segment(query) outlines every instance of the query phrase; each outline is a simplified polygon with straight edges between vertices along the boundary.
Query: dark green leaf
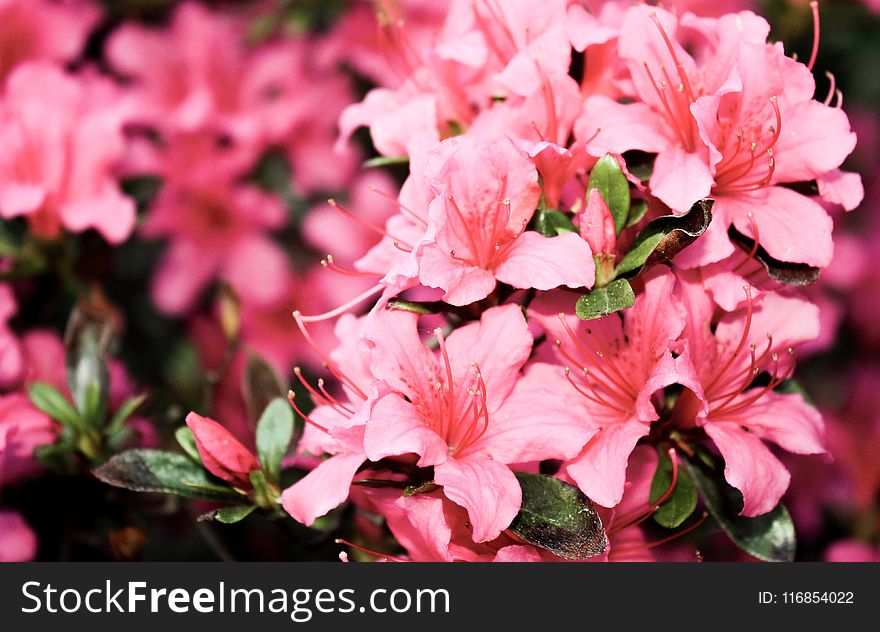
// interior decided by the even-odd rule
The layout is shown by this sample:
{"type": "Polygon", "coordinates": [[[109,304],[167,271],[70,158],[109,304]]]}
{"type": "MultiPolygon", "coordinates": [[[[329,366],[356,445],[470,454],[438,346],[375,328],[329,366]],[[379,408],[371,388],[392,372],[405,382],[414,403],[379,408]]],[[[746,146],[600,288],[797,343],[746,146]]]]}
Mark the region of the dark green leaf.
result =
{"type": "Polygon", "coordinates": [[[63,394],[54,387],[46,383],[36,382],[28,390],[29,399],[36,408],[64,426],[79,431],[84,427],[84,423],[76,409],[70,403],[63,394]]]}
{"type": "Polygon", "coordinates": [[[275,369],[264,358],[249,352],[243,380],[243,392],[250,419],[256,420],[276,398],[285,398],[288,389],[275,369]]]}
{"type": "Polygon", "coordinates": [[[403,495],[408,496],[430,493],[439,489],[438,485],[432,481],[428,481],[417,485],[411,485],[404,488],[403,495]]]}
{"type": "Polygon", "coordinates": [[[536,214],[536,230],[543,235],[547,237],[554,237],[567,232],[577,232],[571,220],[567,215],[556,209],[541,209],[536,214]]]}
{"type": "Polygon", "coordinates": [[[765,268],[769,276],[775,280],[786,285],[800,287],[814,284],[819,279],[820,269],[806,264],[781,261],[774,258],[762,247],[754,248],[754,240],[738,232],[732,225],[728,231],[731,241],[747,252],[755,251],[755,257],[765,268]]]}
{"type": "Polygon", "coordinates": [[[368,160],[363,163],[363,168],[374,168],[394,165],[409,164],[409,156],[379,156],[368,160]]]}
{"type": "Polygon", "coordinates": [[[545,549],[562,558],[572,560],[589,558],[603,553],[607,543],[604,528],[593,504],[578,488],[561,480],[538,474],[515,473],[522,489],[522,507],[510,527],[511,531],[526,542],[545,549]]]}
{"type": "Polygon", "coordinates": [[[188,426],[180,426],[175,433],[175,439],[187,455],[196,463],[201,465],[202,463],[200,454],[199,454],[195,438],[193,433],[188,426]]]}
{"type": "MultiPolygon", "coordinates": [[[[654,520],[663,527],[670,528],[676,528],[692,515],[697,505],[697,493],[694,485],[684,468],[679,468],[677,480],[674,490],[653,514],[654,520]]],[[[652,480],[649,501],[652,505],[666,493],[672,482],[672,460],[666,451],[658,447],[658,465],[652,480]]]]}
{"type": "Polygon", "coordinates": [[[743,506],[742,494],[726,482],[721,474],[722,468],[718,465],[713,469],[694,461],[685,460],[684,464],[698,490],[707,510],[717,521],[722,529],[735,544],[750,555],[765,561],[793,561],[796,549],[796,537],[793,523],[787,510],[781,503],[774,509],[766,514],[753,518],[749,518],[738,515],[743,506]]]}
{"type": "Polygon", "coordinates": [[[583,295],[576,302],[576,315],[583,320],[596,319],[625,308],[631,307],[635,299],[634,293],[627,279],[618,279],[602,287],[598,287],[583,295]]]}
{"type": "Polygon", "coordinates": [[[92,472],[101,481],[114,486],[141,492],[155,492],[180,495],[185,497],[224,502],[237,502],[241,500],[241,496],[223,482],[211,476],[197,464],[186,456],[180,454],[150,449],[137,449],[124,452],[113,457],[106,463],[92,472]]]}
{"type": "Polygon", "coordinates": [[[670,215],[654,219],[645,227],[635,240],[627,253],[618,264],[615,273],[619,276],[636,271],[636,274],[661,262],[670,260],[704,233],[710,224],[712,217],[711,210],[714,202],[710,199],[703,199],[694,204],[686,214],[679,216],[670,215]]]}
{"type": "Polygon", "coordinates": [[[290,405],[286,399],[276,398],[270,402],[261,416],[257,426],[256,435],[256,445],[259,460],[269,480],[275,482],[279,480],[282,461],[287,452],[294,431],[294,417],[290,405]]]}
{"type": "Polygon", "coordinates": [[[224,524],[234,524],[241,521],[255,511],[257,507],[253,505],[234,505],[220,508],[199,516],[198,521],[211,521],[215,520],[224,524]]]}
{"type": "Polygon", "coordinates": [[[590,173],[589,182],[589,189],[598,189],[610,211],[614,220],[617,234],[626,226],[630,208],[630,195],[629,184],[616,158],[609,154],[607,154],[597,161],[590,173]]]}

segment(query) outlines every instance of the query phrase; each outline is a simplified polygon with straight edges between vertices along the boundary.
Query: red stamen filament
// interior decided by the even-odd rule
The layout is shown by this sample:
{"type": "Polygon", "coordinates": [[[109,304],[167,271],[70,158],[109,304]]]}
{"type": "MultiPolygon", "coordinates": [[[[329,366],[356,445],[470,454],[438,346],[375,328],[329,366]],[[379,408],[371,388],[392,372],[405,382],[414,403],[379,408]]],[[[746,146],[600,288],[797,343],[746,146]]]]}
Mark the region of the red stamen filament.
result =
{"type": "Polygon", "coordinates": [[[667,543],[679,538],[695,530],[703,524],[708,517],[708,513],[704,512],[699,520],[694,524],[683,530],[661,539],[647,543],[635,546],[625,546],[612,550],[612,554],[618,553],[627,553],[646,549],[650,549],[667,543]]]}
{"type": "Polygon", "coordinates": [[[355,544],[346,540],[337,538],[333,541],[337,544],[341,544],[376,557],[392,562],[406,562],[406,559],[396,556],[375,551],[355,544]]]}
{"type": "Polygon", "coordinates": [[[615,519],[611,528],[608,534],[614,534],[625,528],[639,524],[656,511],[673,493],[677,484],[679,473],[679,467],[677,453],[674,448],[670,448],[667,452],[671,460],[672,470],[670,483],[662,495],[655,501],[642,508],[638,508],[615,519]]]}
{"type": "Polygon", "coordinates": [[[295,391],[288,391],[288,400],[291,406],[300,417],[307,423],[326,434],[330,434],[329,430],[322,425],[314,421],[299,408],[295,400],[295,391]]]}
{"type": "Polygon", "coordinates": [[[810,4],[810,8],[813,16],[813,44],[810,58],[807,67],[810,71],[812,71],[816,61],[818,52],[820,37],[820,19],[817,0],[813,0],[810,4]]]}
{"type": "Polygon", "coordinates": [[[304,316],[298,311],[294,311],[294,317],[298,323],[319,322],[331,319],[346,312],[367,299],[382,292],[385,286],[380,283],[344,304],[330,311],[318,315],[304,316]]]}

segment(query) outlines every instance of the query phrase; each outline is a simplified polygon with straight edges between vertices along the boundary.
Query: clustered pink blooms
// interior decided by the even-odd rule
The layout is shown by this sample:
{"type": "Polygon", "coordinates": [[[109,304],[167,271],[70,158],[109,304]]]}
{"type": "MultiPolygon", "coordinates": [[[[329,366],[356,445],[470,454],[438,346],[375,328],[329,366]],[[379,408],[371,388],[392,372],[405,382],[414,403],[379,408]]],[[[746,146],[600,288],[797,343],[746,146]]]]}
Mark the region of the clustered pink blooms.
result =
{"type": "MultiPolygon", "coordinates": [[[[672,493],[682,458],[696,448],[723,460],[723,477],[741,493],[745,518],[770,513],[785,495],[800,455],[835,455],[856,468],[845,477],[861,499],[876,495],[878,476],[839,414],[823,415],[799,392],[781,389],[794,374],[797,357],[829,345],[841,310],[821,289],[785,285],[758,258],[788,269],[824,269],[841,288],[877,279],[860,247],[833,236],[834,218],[860,205],[864,193],[860,176],[840,169],[857,143],[839,93],[815,97],[818,38],[805,64],[769,38],[770,25],[739,1],[678,0],[657,7],[629,0],[396,0],[356,1],[326,33],[276,34],[251,42],[246,15],[188,0],[178,4],[164,24],[123,23],[103,41],[105,65],[90,64],[82,50],[101,13],[90,0],[34,0],[31,6],[0,0],[0,218],[21,222],[43,244],[92,230],[114,247],[133,239],[163,242],[149,293],[155,308],[180,321],[214,379],[208,407],[223,424],[192,411],[186,419],[204,469],[244,494],[255,492],[250,474],[261,469],[242,387],[250,350],[298,383],[289,401],[306,426],[289,462],[308,472],[279,493],[278,503],[294,520],[309,526],[348,501],[363,513],[382,518],[404,553],[380,556],[401,561],[551,561],[559,557],[517,536],[510,528],[524,504],[518,474],[545,472],[577,488],[596,504],[607,538],[598,560],[688,559],[693,552],[659,547],[639,526],[672,493]],[[640,231],[655,217],[680,218],[706,197],[713,200],[711,223],[695,241],[670,259],[627,270],[630,306],[587,321],[576,313],[580,295],[605,292],[640,231]],[[604,197],[591,175],[599,162],[618,166],[643,214],[620,220],[619,201],[604,197]],[[354,139],[364,127],[381,162],[407,165],[402,184],[378,169],[357,169],[362,156],[354,139]],[[146,176],[162,184],[141,210],[119,185],[123,178],[146,176]],[[660,447],[670,447],[673,484],[659,500],[650,494],[660,447]],[[278,156],[288,170],[267,187],[254,174],[278,156]],[[374,85],[357,103],[349,68],[374,85]],[[832,259],[836,245],[846,260],[862,262],[859,275],[832,259]],[[567,222],[550,231],[541,226],[548,211],[567,222]]],[[[68,395],[61,338],[41,329],[16,334],[17,288],[0,282],[0,487],[39,473],[33,449],[56,440],[60,427],[29,403],[24,389],[40,380],[68,395]]],[[[37,541],[21,514],[0,508],[0,561],[34,558],[37,541]]],[[[122,364],[110,362],[111,410],[134,390],[122,364]]],[[[878,551],[844,540],[828,553],[830,559],[876,558],[878,551]]],[[[876,292],[867,291],[851,318],[873,320],[876,292]]],[[[141,446],[151,443],[149,427],[134,419],[141,446]]]]}
{"type": "MultiPolygon", "coordinates": [[[[366,316],[338,315],[359,305],[354,301],[324,315],[294,315],[305,338],[314,324],[338,316],[336,348],[313,345],[338,386],[304,384],[316,407],[309,413],[296,398],[291,402],[308,422],[300,453],[327,457],[281,497],[289,514],[308,525],[347,499],[383,516],[406,554],[412,560],[519,560],[553,558],[507,531],[523,500],[513,472],[534,472],[538,462],[561,462],[557,477],[573,482],[600,507],[609,537],[605,556],[642,555],[650,548],[625,518],[649,512],[643,443],[670,436],[702,444],[723,457],[725,479],[743,494],[742,516],[761,516],[776,507],[789,485],[790,474],[768,444],[799,455],[826,453],[823,416],[798,393],[776,390],[793,374],[798,348],[820,336],[820,313],[808,292],[780,284],[753,259],[758,250],[782,264],[826,267],[832,259],[830,206],[852,209],[862,200],[861,178],[839,168],[856,143],[839,99],[814,100],[814,52],[806,65],[768,41],[768,22],[750,12],[690,13],[686,2],[669,10],[633,3],[450,2],[444,15],[419,3],[379,3],[377,41],[358,40],[365,73],[381,84],[340,116],[340,149],[359,126],[366,126],[380,155],[409,159],[409,175],[396,201],[399,210],[375,230],[384,238],[352,266],[329,268],[374,279],[376,285],[359,299],[382,294],[366,316]],[[651,216],[684,214],[698,199],[714,199],[710,229],[673,260],[636,276],[633,307],[584,323],[574,313],[578,295],[607,281],[637,231],[651,216]],[[616,227],[607,201],[586,180],[597,159],[610,152],[650,210],[633,228],[616,227]],[[536,231],[533,216],[544,207],[571,212],[579,229],[548,237],[536,231]],[[412,314],[394,301],[430,291],[447,306],[447,317],[412,314]],[[400,472],[430,472],[430,486],[410,494],[375,487],[375,480],[401,481],[400,472]],[[644,181],[626,170],[634,151],[653,156],[653,172],[644,181]],[[730,227],[755,244],[744,252],[728,236],[730,227]],[[586,70],[572,71],[572,50],[584,55],[586,70]],[[815,182],[815,194],[792,185],[815,182]]],[[[356,223],[378,223],[352,208],[356,223]]],[[[355,12],[348,22],[367,20],[355,12]]]]}

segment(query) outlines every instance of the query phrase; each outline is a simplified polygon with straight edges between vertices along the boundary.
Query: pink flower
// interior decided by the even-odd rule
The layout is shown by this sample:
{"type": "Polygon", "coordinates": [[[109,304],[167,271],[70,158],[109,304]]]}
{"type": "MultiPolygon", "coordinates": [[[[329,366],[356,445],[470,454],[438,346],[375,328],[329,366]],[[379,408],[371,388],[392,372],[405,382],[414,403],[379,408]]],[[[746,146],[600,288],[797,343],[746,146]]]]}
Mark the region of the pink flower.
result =
{"type": "Polygon", "coordinates": [[[783,394],[773,389],[790,376],[794,368],[793,348],[800,342],[814,338],[819,332],[818,309],[800,298],[786,298],[773,293],[764,294],[757,306],[748,292],[746,306],[717,317],[715,307],[699,283],[694,282],[689,274],[682,273],[680,277],[687,309],[688,323],[683,336],[684,346],[680,358],[682,369],[681,383],[687,387],[676,404],[673,417],[683,430],[701,428],[715,444],[725,460],[725,479],[744,494],[743,516],[757,516],[774,509],[788,486],[790,474],[762,441],[768,440],[795,454],[817,454],[825,452],[822,416],[797,393],[783,394]],[[752,385],[760,373],[770,373],[769,384],[752,385]]]}
{"type": "Polygon", "coordinates": [[[0,86],[19,64],[28,61],[56,62],[60,65],[73,60],[82,50],[87,36],[100,17],[99,7],[90,0],[31,0],[25,3],[18,0],[1,0],[0,5],[0,24],[4,24],[0,36],[0,86]]]}
{"type": "Polygon", "coordinates": [[[815,86],[808,68],[784,56],[781,46],[765,44],[769,27],[764,20],[746,11],[712,20],[686,15],[679,20],[662,10],[641,6],[630,9],[621,28],[619,55],[628,63],[639,102],[624,106],[601,96],[588,99],[579,129],[582,136],[601,128],[587,147],[592,154],[638,149],[658,154],[650,181],[652,193],[675,210],[683,211],[699,198],[714,196],[713,221],[707,234],[682,256],[681,264],[691,266],[722,260],[734,250],[724,233],[731,224],[744,234],[759,241],[771,256],[781,260],[826,267],[832,257],[831,222],[826,211],[814,200],[779,184],[819,180],[829,198],[853,207],[856,201],[847,191],[857,185],[855,177],[830,176],[852,150],[856,141],[843,111],[812,100],[815,86]],[[678,41],[689,44],[696,54],[692,57],[678,41]]]}
{"type": "Polygon", "coordinates": [[[125,149],[121,129],[127,107],[109,82],[94,76],[74,77],[48,64],[29,63],[18,67],[9,77],[0,111],[0,141],[5,149],[0,159],[0,216],[7,218],[26,216],[33,234],[54,240],[64,229],[75,233],[95,228],[109,242],[117,244],[125,240],[133,231],[135,219],[135,203],[120,192],[114,171],[125,149]]]}
{"type": "Polygon", "coordinates": [[[387,457],[409,454],[419,455],[418,467],[434,467],[434,482],[443,486],[445,496],[468,511],[475,543],[492,540],[507,527],[520,508],[521,489],[508,464],[574,456],[590,435],[590,430],[571,411],[569,391],[563,390],[538,367],[521,377],[520,372],[531,352],[532,338],[518,305],[509,305],[486,310],[479,321],[454,330],[447,338],[439,328],[434,332],[439,348],[439,357],[427,349],[417,334],[416,315],[402,311],[377,311],[370,316],[365,327],[365,338],[371,349],[371,373],[392,390],[380,396],[372,406],[364,435],[365,454],[373,463],[387,457]]]}
{"type": "Polygon", "coordinates": [[[8,322],[15,314],[17,310],[17,303],[11,287],[6,284],[0,284],[0,388],[7,388],[18,382],[24,369],[24,360],[21,345],[14,333],[8,327],[8,322]]]}
{"type": "Polygon", "coordinates": [[[214,475],[241,489],[251,489],[249,473],[261,468],[253,454],[238,441],[232,434],[216,421],[191,412],[187,415],[186,422],[195,437],[196,445],[203,464],[214,475]]]}
{"type": "Polygon", "coordinates": [[[825,561],[830,562],[880,562],[880,549],[865,542],[861,542],[853,539],[847,540],[840,540],[832,544],[825,553],[825,561]]]}
{"type": "Polygon", "coordinates": [[[31,561],[36,556],[38,544],[36,535],[18,512],[7,510],[0,510],[0,563],[31,561]]]}
{"type": "Polygon", "coordinates": [[[33,476],[42,469],[32,456],[36,447],[54,442],[58,431],[57,425],[44,414],[33,407],[25,394],[18,393],[0,396],[0,486],[33,476]]]}
{"type": "MultiPolygon", "coordinates": [[[[606,507],[612,507],[620,503],[623,493],[629,456],[639,439],[648,435],[651,423],[660,418],[653,400],[655,393],[679,381],[679,363],[672,355],[675,343],[685,326],[686,312],[678,293],[675,276],[659,267],[643,275],[645,286],[632,307],[621,313],[584,323],[571,313],[576,296],[564,292],[540,297],[530,306],[529,313],[546,331],[565,369],[571,391],[580,394],[577,404],[583,416],[594,426],[594,435],[581,452],[566,465],[565,471],[592,500],[606,507]]],[[[559,368],[555,373],[557,381],[564,383],[563,369],[559,368]]]]}
{"type": "Polygon", "coordinates": [[[170,244],[159,265],[154,279],[153,296],[160,309],[171,314],[183,313],[190,308],[201,291],[217,277],[225,279],[244,300],[266,305],[279,298],[287,284],[289,273],[287,258],[282,250],[266,235],[266,231],[283,225],[286,214],[282,201],[252,186],[240,185],[222,177],[213,181],[190,186],[170,183],[163,188],[143,228],[144,236],[169,238],[170,244]]]}
{"type": "Polygon", "coordinates": [[[536,167],[508,138],[485,144],[456,139],[445,142],[451,153],[432,182],[437,195],[431,203],[429,211],[430,224],[425,242],[418,250],[419,279],[425,286],[443,288],[445,301],[454,305],[465,305],[489,296],[498,281],[520,288],[550,289],[562,285],[573,287],[591,287],[594,281],[594,265],[589,245],[573,232],[549,239],[525,228],[537,207],[541,193],[536,167]]]}

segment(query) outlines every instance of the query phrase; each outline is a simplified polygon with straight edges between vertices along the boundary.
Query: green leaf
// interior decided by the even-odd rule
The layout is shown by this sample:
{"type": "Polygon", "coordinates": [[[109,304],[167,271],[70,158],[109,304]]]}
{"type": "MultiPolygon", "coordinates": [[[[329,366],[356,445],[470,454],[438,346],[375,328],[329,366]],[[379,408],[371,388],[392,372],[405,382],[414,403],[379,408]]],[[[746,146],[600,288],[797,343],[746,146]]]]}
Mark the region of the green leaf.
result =
{"type": "MultiPolygon", "coordinates": [[[[660,525],[667,528],[676,528],[692,515],[697,505],[697,493],[693,482],[683,467],[679,468],[677,480],[674,490],[653,514],[654,520],[660,525]]],[[[649,501],[652,505],[666,493],[672,482],[672,461],[667,451],[658,446],[657,450],[659,458],[658,465],[652,480],[649,501]]]]}
{"type": "Polygon", "coordinates": [[[287,452],[294,431],[294,416],[289,403],[285,399],[277,398],[270,402],[259,419],[256,431],[256,445],[259,460],[269,481],[278,482],[280,475],[282,461],[287,452]]]}
{"type": "Polygon", "coordinates": [[[536,230],[543,235],[547,237],[554,237],[567,232],[576,232],[575,226],[567,215],[556,209],[541,209],[536,214],[536,230]]]}
{"type": "Polygon", "coordinates": [[[222,502],[241,502],[241,496],[223,482],[211,476],[203,469],[186,456],[180,454],[151,449],[137,449],[124,452],[113,457],[105,464],[93,470],[93,474],[100,480],[110,485],[140,492],[155,492],[180,495],[185,497],[222,502]]]}
{"type": "Polygon", "coordinates": [[[711,210],[714,202],[710,198],[696,202],[687,213],[680,216],[671,215],[653,219],[639,234],[626,254],[618,264],[614,274],[618,276],[634,272],[639,273],[663,261],[669,261],[706,231],[712,219],[711,210]]]}
{"type": "Polygon", "coordinates": [[[201,457],[198,450],[194,434],[193,433],[188,426],[180,426],[175,432],[175,439],[187,455],[196,463],[202,465],[201,457]]]}
{"type": "Polygon", "coordinates": [[[276,398],[285,398],[288,389],[284,382],[272,365],[258,355],[249,352],[245,371],[242,388],[250,420],[256,420],[276,398]]]}
{"type": "Polygon", "coordinates": [[[419,302],[400,299],[390,299],[386,305],[386,309],[391,310],[400,310],[424,315],[437,313],[442,307],[439,302],[419,302]]]}
{"type": "Polygon", "coordinates": [[[220,508],[199,516],[198,521],[211,521],[215,520],[224,524],[234,524],[244,519],[258,508],[254,505],[234,505],[220,508]]]}
{"type": "Polygon", "coordinates": [[[368,160],[363,163],[363,168],[375,168],[396,165],[409,164],[409,156],[379,156],[368,160]]]}
{"type": "Polygon", "coordinates": [[[575,560],[593,557],[604,552],[607,542],[604,528],[593,504],[577,487],[558,479],[538,474],[515,473],[522,489],[522,507],[510,527],[511,531],[526,542],[545,549],[564,559],[575,560]]]}
{"type": "Polygon", "coordinates": [[[29,399],[35,407],[66,427],[79,431],[84,427],[84,423],[77,411],[60,391],[48,384],[36,381],[28,390],[29,399]]]}
{"type": "Polygon", "coordinates": [[[277,489],[267,479],[264,472],[260,470],[255,470],[249,473],[249,479],[254,489],[254,493],[253,498],[257,505],[265,509],[276,509],[280,500],[277,489]]]}
{"type": "Polygon", "coordinates": [[[726,482],[721,474],[722,468],[718,465],[713,469],[694,461],[685,460],[684,464],[699,492],[707,509],[734,544],[752,556],[765,561],[793,561],[796,549],[796,539],[794,526],[788,511],[781,503],[768,513],[754,518],[749,518],[738,515],[744,505],[741,493],[726,482]]]}
{"type": "Polygon", "coordinates": [[[811,285],[818,281],[821,269],[802,263],[795,263],[778,260],[769,255],[763,247],[754,248],[754,240],[737,231],[732,225],[727,232],[732,242],[748,253],[755,252],[754,256],[764,267],[771,278],[785,285],[800,287],[811,285]]]}
{"type": "Polygon", "coordinates": [[[617,279],[602,287],[598,287],[583,295],[576,302],[576,315],[583,320],[589,320],[599,318],[622,309],[633,306],[635,298],[632,288],[626,279],[617,279]]]}
{"type": "Polygon", "coordinates": [[[593,189],[598,189],[610,211],[614,220],[617,234],[626,226],[631,203],[630,196],[629,184],[616,158],[609,153],[598,160],[590,173],[588,190],[593,189]]]}
{"type": "Polygon", "coordinates": [[[647,201],[643,200],[639,200],[632,204],[630,210],[627,221],[626,228],[632,227],[640,221],[646,214],[649,208],[647,201]]]}
{"type": "Polygon", "coordinates": [[[83,420],[91,427],[97,427],[105,421],[107,411],[109,391],[109,374],[106,362],[106,352],[112,333],[110,322],[112,317],[104,299],[83,299],[74,309],[69,319],[65,334],[66,363],[67,381],[74,403],[83,420]]]}
{"type": "Polygon", "coordinates": [[[112,434],[121,430],[124,424],[144,402],[147,398],[147,394],[140,394],[129,398],[119,407],[111,420],[107,428],[107,434],[112,434]]]}

